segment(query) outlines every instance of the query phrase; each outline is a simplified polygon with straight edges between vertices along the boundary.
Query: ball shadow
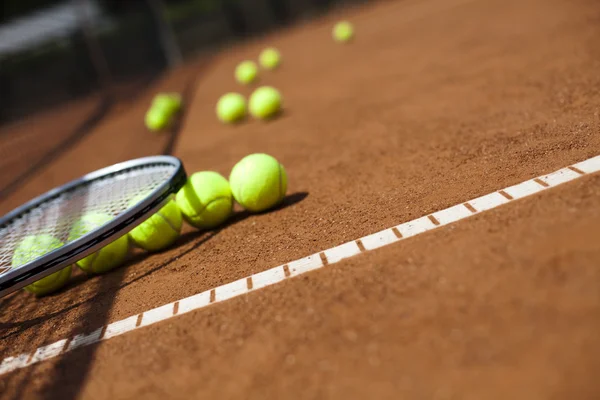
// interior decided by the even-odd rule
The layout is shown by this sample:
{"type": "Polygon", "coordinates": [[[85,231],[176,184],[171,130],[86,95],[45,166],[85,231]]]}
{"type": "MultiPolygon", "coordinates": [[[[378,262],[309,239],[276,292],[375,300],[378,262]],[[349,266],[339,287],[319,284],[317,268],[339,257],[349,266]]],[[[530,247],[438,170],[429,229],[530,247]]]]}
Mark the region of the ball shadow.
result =
{"type": "MultiPolygon", "coordinates": [[[[20,334],[39,324],[60,316],[79,307],[96,303],[101,303],[102,298],[113,297],[120,290],[142,279],[151,275],[183,256],[193,251],[214,237],[220,232],[252,216],[281,211],[302,201],[308,196],[308,192],[298,192],[286,196],[276,208],[259,213],[251,213],[245,210],[234,213],[226,223],[213,230],[195,230],[183,233],[172,246],[162,252],[171,251],[175,248],[181,248],[195,241],[191,246],[179,252],[153,268],[128,280],[124,280],[127,270],[142,262],[153,255],[161,252],[150,253],[138,250],[134,250],[124,265],[104,275],[90,276],[84,273],[76,273],[66,287],[48,297],[58,296],[71,289],[86,283],[91,279],[100,279],[100,289],[96,294],[55,312],[31,319],[11,322],[0,322],[0,330],[11,330],[0,336],[0,340],[20,334]]],[[[13,295],[1,300],[2,309],[12,303],[19,301],[19,296],[13,295]]],[[[86,325],[101,325],[105,323],[104,316],[97,319],[93,318],[86,321],[86,325]]]]}

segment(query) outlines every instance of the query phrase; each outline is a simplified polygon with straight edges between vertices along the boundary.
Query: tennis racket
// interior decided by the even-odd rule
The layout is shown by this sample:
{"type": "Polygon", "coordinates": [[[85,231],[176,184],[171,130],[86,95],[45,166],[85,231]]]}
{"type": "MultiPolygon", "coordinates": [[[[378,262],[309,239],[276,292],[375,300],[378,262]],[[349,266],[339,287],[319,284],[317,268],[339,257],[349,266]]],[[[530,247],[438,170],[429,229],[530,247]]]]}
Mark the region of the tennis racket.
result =
{"type": "Polygon", "coordinates": [[[169,156],[151,156],[124,162],[93,172],[44,194],[17,208],[0,219],[0,297],[3,297],[36,281],[64,268],[93,253],[122,236],[143,222],[165,205],[186,182],[187,176],[180,159],[169,156]],[[14,251],[27,236],[47,234],[61,241],[64,245],[21,265],[16,265],[13,257],[14,251]],[[69,241],[69,232],[75,222],[84,215],[93,212],[107,214],[114,218],[77,239],[69,241]],[[142,194],[146,194],[140,201],[134,200],[142,194]]]}

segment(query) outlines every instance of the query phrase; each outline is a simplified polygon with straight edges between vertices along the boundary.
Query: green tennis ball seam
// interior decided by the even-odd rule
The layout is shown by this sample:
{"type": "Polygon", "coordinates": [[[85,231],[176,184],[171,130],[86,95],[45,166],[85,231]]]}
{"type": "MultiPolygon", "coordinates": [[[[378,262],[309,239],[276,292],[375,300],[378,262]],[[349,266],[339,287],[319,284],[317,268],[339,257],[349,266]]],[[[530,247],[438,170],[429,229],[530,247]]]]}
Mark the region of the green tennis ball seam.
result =
{"type": "MultiPolygon", "coordinates": [[[[100,251],[102,251],[102,249],[101,249],[94,253],[89,265],[89,270],[90,272],[94,272],[94,263],[99,256],[100,251]]],[[[87,271],[78,264],[77,264],[79,268],[87,272],[87,271]]]]}
{"type": "MultiPolygon", "coordinates": [[[[244,190],[245,182],[243,181],[238,187],[238,192],[240,200],[240,201],[237,202],[239,203],[245,208],[248,206],[244,205],[245,201],[244,194],[244,190]]],[[[232,192],[233,194],[233,191],[232,192]]]]}
{"type": "MultiPolygon", "coordinates": [[[[222,200],[224,199],[231,200],[231,196],[219,196],[208,202],[201,210],[201,211],[190,217],[200,217],[203,212],[213,203],[218,200],[222,200]]],[[[185,214],[186,213],[182,214],[185,215],[185,214]]]]}
{"type": "Polygon", "coordinates": [[[160,213],[160,211],[155,213],[157,214],[156,215],[160,216],[175,233],[178,234],[180,233],[180,230],[176,229],[175,227],[170,220],[160,213]]]}
{"type": "MultiPolygon", "coordinates": [[[[233,205],[233,200],[231,196],[221,196],[214,199],[207,203],[200,213],[193,216],[189,216],[182,212],[183,218],[190,224],[195,227],[205,229],[209,229],[219,225],[220,224],[208,224],[203,226],[192,220],[194,218],[200,218],[201,216],[208,207],[217,201],[224,200],[228,200],[230,204],[230,209],[233,205]]],[[[231,214],[231,210],[230,210],[228,214],[223,221],[225,221],[231,214]]]]}
{"type": "Polygon", "coordinates": [[[281,202],[283,200],[282,187],[282,172],[281,167],[282,167],[281,163],[278,163],[279,179],[279,200],[277,203],[281,202]]]}

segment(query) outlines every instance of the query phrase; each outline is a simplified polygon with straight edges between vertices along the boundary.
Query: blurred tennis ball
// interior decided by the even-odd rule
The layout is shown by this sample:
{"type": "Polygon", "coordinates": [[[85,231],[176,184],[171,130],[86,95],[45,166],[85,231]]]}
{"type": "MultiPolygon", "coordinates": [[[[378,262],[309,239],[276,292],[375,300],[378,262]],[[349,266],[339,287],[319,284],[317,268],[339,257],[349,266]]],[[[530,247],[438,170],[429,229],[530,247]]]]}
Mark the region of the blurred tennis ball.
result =
{"type": "Polygon", "coordinates": [[[266,69],[274,69],[278,67],[281,62],[281,55],[277,49],[270,47],[272,48],[267,48],[262,51],[259,56],[259,62],[262,67],[266,69]]]}
{"type": "MultiPolygon", "coordinates": [[[[25,237],[19,244],[14,252],[12,260],[12,267],[15,268],[34,260],[50,252],[63,246],[62,242],[50,235],[44,234],[39,235],[30,235],[25,237]]],[[[58,290],[64,286],[68,281],[73,267],[69,266],[65,268],[49,275],[25,287],[26,290],[38,296],[42,296],[58,290]]]]}
{"type": "Polygon", "coordinates": [[[353,26],[350,22],[346,21],[342,21],[335,24],[332,34],[335,41],[340,42],[347,42],[351,40],[354,36],[354,31],[353,26]]]}
{"type": "Polygon", "coordinates": [[[147,111],[145,118],[145,124],[147,128],[151,131],[156,132],[160,131],[166,128],[169,124],[170,120],[167,113],[165,113],[163,109],[159,108],[152,108],[147,111]]]}
{"type": "Polygon", "coordinates": [[[241,94],[235,93],[227,93],[220,98],[217,104],[216,111],[219,120],[225,123],[230,123],[238,121],[244,118],[246,114],[246,100],[241,94]]]}
{"type": "Polygon", "coordinates": [[[154,98],[150,108],[153,109],[164,109],[169,107],[172,103],[170,95],[169,95],[165,93],[158,93],[154,98]]]}
{"type": "Polygon", "coordinates": [[[260,212],[271,208],[279,204],[285,196],[287,188],[287,175],[284,167],[273,157],[266,154],[257,153],[246,156],[235,165],[231,171],[229,179],[234,198],[243,207],[247,210],[253,212],[260,212]]]}
{"type": "Polygon", "coordinates": [[[249,101],[249,112],[256,118],[263,119],[267,119],[272,117],[280,111],[282,103],[282,98],[279,92],[274,87],[264,86],[255,90],[251,95],[249,101]]]}
{"type": "MultiPolygon", "coordinates": [[[[179,236],[182,224],[182,217],[181,212],[172,198],[156,213],[128,233],[130,237],[136,245],[148,251],[159,251],[171,245],[179,236]]],[[[133,206],[146,197],[146,195],[140,195],[133,199],[129,205],[133,206]]]]}
{"type": "Polygon", "coordinates": [[[178,93],[173,92],[167,94],[168,100],[170,104],[170,110],[173,114],[178,112],[181,110],[182,106],[183,100],[180,94],[178,93]]]}
{"type": "Polygon", "coordinates": [[[191,175],[181,190],[177,193],[176,202],[182,212],[184,219],[190,224],[198,228],[207,229],[213,228],[221,224],[231,215],[233,204],[233,199],[229,183],[226,178],[216,172],[210,171],[202,171],[191,175]]]}
{"type": "Polygon", "coordinates": [[[258,73],[258,69],[256,65],[253,61],[244,61],[238,65],[235,70],[235,77],[238,82],[242,84],[248,84],[253,82],[256,78],[258,73]]]}
{"type": "MultiPolygon", "coordinates": [[[[97,274],[108,272],[122,264],[127,256],[129,247],[128,236],[124,235],[92,254],[80,260],[76,263],[81,269],[88,273],[97,274]]],[[[72,241],[96,229],[110,221],[112,217],[106,214],[100,213],[89,213],[80,218],[72,227],[69,236],[68,241],[72,241]]]]}

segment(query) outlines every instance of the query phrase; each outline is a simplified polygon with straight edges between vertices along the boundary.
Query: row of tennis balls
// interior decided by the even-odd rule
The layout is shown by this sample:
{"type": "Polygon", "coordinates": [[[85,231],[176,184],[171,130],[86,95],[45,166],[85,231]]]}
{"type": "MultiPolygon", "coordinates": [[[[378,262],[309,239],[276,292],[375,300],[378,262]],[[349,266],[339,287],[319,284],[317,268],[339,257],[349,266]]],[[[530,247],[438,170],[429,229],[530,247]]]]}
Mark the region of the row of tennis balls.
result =
{"type": "MultiPolygon", "coordinates": [[[[258,68],[256,63],[250,60],[246,60],[237,65],[234,73],[234,77],[238,83],[246,85],[255,81],[258,76],[258,68]]],[[[271,47],[265,49],[259,54],[258,63],[265,69],[272,70],[278,67],[281,62],[281,53],[275,48],[271,47]]]]}
{"type": "MultiPolygon", "coordinates": [[[[179,237],[183,220],[200,229],[209,229],[214,228],[225,222],[232,213],[234,200],[249,212],[261,212],[272,208],[282,201],[287,190],[287,175],[284,167],[272,156],[260,153],[247,155],[233,167],[228,180],[217,172],[205,171],[192,174],[179,192],[164,206],[156,213],[125,235],[76,263],[79,268],[90,274],[100,274],[110,271],[123,263],[129,251],[129,241],[147,251],[159,251],[171,245],[179,237]]],[[[22,265],[64,245],[59,239],[47,234],[27,236],[15,250],[12,262],[13,268],[22,265]]],[[[26,290],[39,296],[45,295],[58,290],[68,283],[73,268],[69,266],[25,287],[26,290]]],[[[72,241],[103,225],[113,218],[108,215],[97,212],[85,215],[74,224],[70,231],[68,242],[72,241]]],[[[146,196],[142,194],[131,201],[130,206],[135,205],[146,196]]]]}
{"type": "Polygon", "coordinates": [[[282,96],[278,90],[269,86],[262,86],[253,91],[249,99],[247,108],[246,100],[242,94],[234,92],[227,93],[218,100],[216,107],[216,113],[219,120],[225,123],[235,123],[245,118],[248,110],[253,117],[264,120],[271,118],[278,114],[282,106],[282,96]]]}
{"type": "Polygon", "coordinates": [[[176,114],[181,110],[182,104],[182,97],[177,93],[159,93],[154,98],[152,103],[145,116],[145,124],[148,129],[155,132],[166,129],[172,122],[176,114]]]}
{"type": "MultiPolygon", "coordinates": [[[[234,74],[236,81],[242,84],[246,85],[255,81],[258,75],[258,68],[256,62],[249,60],[245,60],[236,67],[234,74]]],[[[276,48],[270,47],[263,50],[259,55],[258,62],[265,69],[272,70],[278,67],[281,63],[281,54],[276,48]]],[[[348,42],[352,40],[354,36],[354,27],[349,21],[340,21],[333,26],[332,35],[335,41],[342,43],[348,42]]]]}

